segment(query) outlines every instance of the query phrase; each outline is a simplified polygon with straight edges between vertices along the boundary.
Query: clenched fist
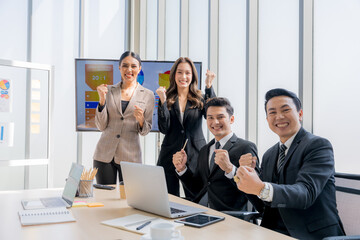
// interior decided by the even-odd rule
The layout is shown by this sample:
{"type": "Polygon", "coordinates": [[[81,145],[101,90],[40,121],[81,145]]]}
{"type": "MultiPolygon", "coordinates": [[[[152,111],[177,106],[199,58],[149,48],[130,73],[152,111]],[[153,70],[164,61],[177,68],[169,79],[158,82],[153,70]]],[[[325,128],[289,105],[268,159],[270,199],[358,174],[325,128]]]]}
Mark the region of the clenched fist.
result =
{"type": "Polygon", "coordinates": [[[97,90],[99,97],[99,102],[102,107],[105,104],[106,96],[106,95],[108,91],[107,84],[102,84],[98,86],[97,85],[97,90]]]}

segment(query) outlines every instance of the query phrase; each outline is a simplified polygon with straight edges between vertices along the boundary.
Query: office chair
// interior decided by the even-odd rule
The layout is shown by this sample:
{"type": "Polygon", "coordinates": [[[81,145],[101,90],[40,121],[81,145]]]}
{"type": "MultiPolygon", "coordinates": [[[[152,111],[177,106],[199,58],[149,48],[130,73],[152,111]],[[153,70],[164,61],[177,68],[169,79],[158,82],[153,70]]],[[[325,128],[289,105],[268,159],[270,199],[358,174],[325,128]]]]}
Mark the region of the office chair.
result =
{"type": "Polygon", "coordinates": [[[257,225],[260,225],[262,216],[262,214],[257,211],[251,203],[252,202],[248,201],[247,206],[247,211],[221,211],[221,212],[229,215],[246,221],[251,222],[257,225]]]}
{"type": "Polygon", "coordinates": [[[343,224],[347,236],[337,236],[324,238],[323,240],[336,240],[347,239],[345,240],[354,239],[360,239],[360,219],[359,215],[360,211],[360,175],[355,174],[335,173],[336,198],[337,206],[340,218],[343,224]]]}

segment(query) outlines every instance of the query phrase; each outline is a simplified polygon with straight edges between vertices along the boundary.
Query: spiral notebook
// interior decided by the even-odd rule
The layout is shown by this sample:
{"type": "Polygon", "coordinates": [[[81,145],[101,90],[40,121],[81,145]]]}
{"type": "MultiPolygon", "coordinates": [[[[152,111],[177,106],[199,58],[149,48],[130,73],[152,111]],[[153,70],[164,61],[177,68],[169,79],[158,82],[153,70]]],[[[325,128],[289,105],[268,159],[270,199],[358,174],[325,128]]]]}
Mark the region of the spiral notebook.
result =
{"type": "Polygon", "coordinates": [[[76,221],[71,212],[64,207],[59,208],[38,209],[34,210],[23,210],[18,212],[20,219],[22,225],[33,225],[46,224],[55,223],[68,222],[72,222],[76,221]]]}

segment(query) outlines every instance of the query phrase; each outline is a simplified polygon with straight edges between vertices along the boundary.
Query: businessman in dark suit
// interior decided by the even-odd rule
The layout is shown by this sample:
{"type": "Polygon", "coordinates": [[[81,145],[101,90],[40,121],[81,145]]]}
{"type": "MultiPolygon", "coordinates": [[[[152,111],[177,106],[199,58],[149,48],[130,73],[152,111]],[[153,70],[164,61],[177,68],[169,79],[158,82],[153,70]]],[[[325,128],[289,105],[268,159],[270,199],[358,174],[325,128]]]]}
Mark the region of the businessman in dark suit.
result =
{"type": "Polygon", "coordinates": [[[270,129],[279,136],[280,140],[264,154],[261,166],[261,173],[259,178],[254,169],[247,165],[246,157],[240,158],[240,165],[235,178],[239,178],[237,184],[239,189],[250,194],[250,201],[262,201],[264,208],[263,219],[261,225],[267,228],[301,239],[321,239],[328,236],[345,235],[344,230],[337,211],[334,178],[334,158],[332,146],[328,140],[311,134],[301,127],[301,122],[303,115],[300,101],[295,94],[284,89],[274,89],[267,92],[265,98],[265,108],[270,129]],[[254,195],[259,195],[255,199],[254,195]]]}
{"type": "Polygon", "coordinates": [[[233,180],[234,175],[239,164],[239,159],[242,154],[250,154],[257,157],[257,150],[255,144],[237,137],[231,130],[231,124],[234,122],[233,109],[228,100],[224,98],[213,98],[207,101],[205,106],[207,126],[215,138],[206,145],[200,150],[196,168],[193,170],[187,167],[187,156],[184,150],[177,152],[173,157],[173,163],[176,169],[177,174],[182,182],[184,187],[194,194],[194,201],[210,207],[217,210],[242,210],[246,205],[247,199],[244,193],[238,190],[236,184],[233,180]]]}

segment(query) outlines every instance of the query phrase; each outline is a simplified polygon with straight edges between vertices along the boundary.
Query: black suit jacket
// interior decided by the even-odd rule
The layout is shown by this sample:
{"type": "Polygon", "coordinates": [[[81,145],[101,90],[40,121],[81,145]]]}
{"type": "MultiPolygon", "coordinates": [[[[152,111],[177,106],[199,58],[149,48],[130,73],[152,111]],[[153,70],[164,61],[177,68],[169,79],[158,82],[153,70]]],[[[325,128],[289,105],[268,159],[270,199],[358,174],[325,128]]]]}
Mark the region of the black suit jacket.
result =
{"type": "Polygon", "coordinates": [[[270,182],[274,188],[273,202],[265,202],[265,208],[261,225],[270,229],[274,228],[274,220],[272,214],[271,208],[277,208],[282,219],[288,231],[292,237],[303,239],[321,239],[328,236],[340,235],[344,235],[343,227],[337,211],[336,202],[334,178],[334,159],[332,146],[328,140],[314,135],[301,128],[293,141],[285,158],[285,163],[283,168],[279,175],[278,182],[274,183],[273,179],[273,174],[276,168],[279,152],[279,144],[277,143],[264,154],[261,166],[261,179],[265,182],[270,182]]]}
{"type": "MultiPolygon", "coordinates": [[[[196,159],[197,159],[199,150],[206,144],[202,129],[202,120],[205,115],[205,109],[190,108],[191,105],[189,101],[187,102],[184,114],[184,119],[182,123],[181,119],[180,110],[178,98],[169,111],[167,107],[166,101],[162,106],[159,100],[158,115],[158,125],[161,133],[165,134],[165,136],[161,146],[161,149],[157,165],[163,166],[166,173],[167,172],[171,171],[171,174],[175,174],[175,168],[172,162],[172,155],[181,150],[187,138],[188,140],[185,150],[188,156],[190,169],[194,169],[196,166],[196,159]]],[[[205,89],[205,95],[203,100],[204,104],[207,99],[216,96],[212,87],[208,89],[205,89]]]]}
{"type": "MultiPolygon", "coordinates": [[[[208,192],[209,207],[220,211],[231,210],[241,210],[246,207],[247,199],[244,193],[237,189],[236,183],[231,179],[227,178],[224,171],[215,163],[213,169],[209,170],[209,152],[210,146],[214,144],[215,140],[214,139],[206,145],[200,151],[196,169],[193,171],[189,168],[183,175],[179,177],[183,183],[184,187],[191,191],[195,196],[195,202],[199,201],[204,194],[208,192]]],[[[234,133],[233,135],[224,146],[223,149],[228,151],[230,160],[235,167],[239,167],[239,159],[243,154],[252,153],[252,155],[257,157],[257,150],[256,145],[251,142],[238,138],[234,133]]]]}

